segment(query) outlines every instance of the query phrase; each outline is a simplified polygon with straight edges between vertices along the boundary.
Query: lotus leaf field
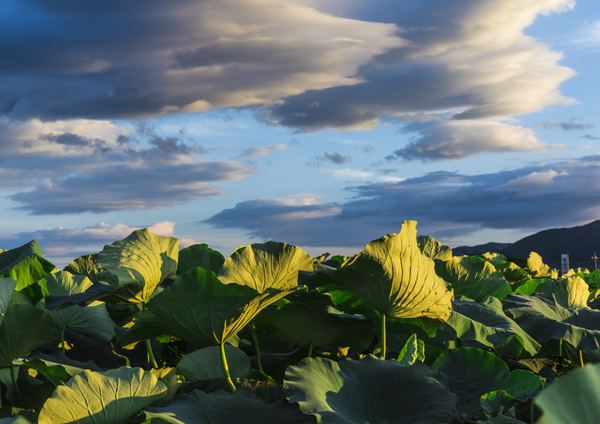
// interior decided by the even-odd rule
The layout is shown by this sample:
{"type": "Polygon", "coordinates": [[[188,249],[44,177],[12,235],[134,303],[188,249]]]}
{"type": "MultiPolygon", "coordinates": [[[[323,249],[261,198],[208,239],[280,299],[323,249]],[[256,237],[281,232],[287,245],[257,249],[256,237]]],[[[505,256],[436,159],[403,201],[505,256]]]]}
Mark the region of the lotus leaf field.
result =
{"type": "Polygon", "coordinates": [[[298,247],[279,242],[269,242],[240,247],[227,259],[203,243],[179,250],[179,240],[140,230],[94,254],[77,258],[61,271],[44,258],[37,241],[0,253],[0,423],[97,423],[272,423],[391,424],[482,423],[595,424],[600,423],[600,271],[572,270],[561,278],[533,251],[527,260],[510,258],[493,253],[456,257],[450,249],[428,236],[417,236],[416,221],[405,221],[399,233],[375,239],[354,257],[322,255],[314,259],[298,247]]]}

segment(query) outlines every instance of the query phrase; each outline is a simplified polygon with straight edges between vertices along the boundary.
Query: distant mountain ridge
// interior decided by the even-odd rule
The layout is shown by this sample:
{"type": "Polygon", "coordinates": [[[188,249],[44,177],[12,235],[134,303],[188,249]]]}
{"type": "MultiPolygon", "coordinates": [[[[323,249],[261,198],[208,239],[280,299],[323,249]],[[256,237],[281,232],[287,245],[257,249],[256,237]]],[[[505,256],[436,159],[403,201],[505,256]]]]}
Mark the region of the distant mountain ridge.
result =
{"type": "Polygon", "coordinates": [[[563,253],[569,254],[570,268],[582,267],[583,268],[594,269],[594,262],[591,258],[595,252],[600,255],[600,220],[596,220],[585,225],[568,228],[550,229],[542,231],[519,240],[514,243],[490,243],[474,246],[462,246],[452,249],[454,256],[479,254],[487,252],[496,252],[509,257],[526,259],[532,251],[536,252],[541,255],[545,263],[554,268],[560,268],[560,258],[563,253]]]}

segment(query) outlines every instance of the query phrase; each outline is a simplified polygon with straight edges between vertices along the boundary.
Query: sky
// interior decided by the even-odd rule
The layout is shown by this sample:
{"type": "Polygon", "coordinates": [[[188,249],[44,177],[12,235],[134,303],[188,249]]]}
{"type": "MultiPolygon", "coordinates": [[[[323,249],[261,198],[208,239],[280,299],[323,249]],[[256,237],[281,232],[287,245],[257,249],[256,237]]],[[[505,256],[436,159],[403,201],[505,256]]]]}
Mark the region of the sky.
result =
{"type": "Polygon", "coordinates": [[[600,79],[600,3],[593,0],[426,0],[414,3],[391,0],[131,0],[126,2],[110,0],[2,0],[0,10],[0,248],[11,249],[36,239],[48,259],[61,266],[145,227],[160,235],[178,237],[181,248],[203,242],[227,256],[238,246],[274,240],[299,246],[314,256],[324,253],[351,255],[359,252],[370,241],[400,230],[404,220],[417,220],[418,235],[429,235],[451,247],[497,242],[512,242],[543,229],[582,225],[600,218],[600,79]]]}

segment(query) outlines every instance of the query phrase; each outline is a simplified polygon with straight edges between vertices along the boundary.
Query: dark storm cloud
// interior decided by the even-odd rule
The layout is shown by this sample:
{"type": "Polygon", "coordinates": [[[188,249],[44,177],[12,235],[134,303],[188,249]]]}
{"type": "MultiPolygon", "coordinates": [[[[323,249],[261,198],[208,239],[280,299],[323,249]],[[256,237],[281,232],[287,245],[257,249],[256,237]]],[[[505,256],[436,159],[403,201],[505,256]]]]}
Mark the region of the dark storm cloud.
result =
{"type": "Polygon", "coordinates": [[[397,232],[405,219],[413,219],[419,222],[420,233],[440,237],[463,236],[484,228],[501,229],[534,229],[572,225],[599,218],[600,198],[591,194],[600,192],[600,168],[594,163],[588,164],[584,161],[551,164],[544,167],[534,166],[491,174],[469,175],[439,171],[396,183],[372,184],[349,188],[357,195],[355,199],[342,204],[316,204],[309,207],[312,214],[307,215],[307,206],[282,204],[272,200],[259,199],[237,204],[234,208],[223,211],[204,221],[218,228],[245,228],[251,235],[264,239],[280,239],[308,246],[361,246],[364,241],[392,232],[397,232]]]}

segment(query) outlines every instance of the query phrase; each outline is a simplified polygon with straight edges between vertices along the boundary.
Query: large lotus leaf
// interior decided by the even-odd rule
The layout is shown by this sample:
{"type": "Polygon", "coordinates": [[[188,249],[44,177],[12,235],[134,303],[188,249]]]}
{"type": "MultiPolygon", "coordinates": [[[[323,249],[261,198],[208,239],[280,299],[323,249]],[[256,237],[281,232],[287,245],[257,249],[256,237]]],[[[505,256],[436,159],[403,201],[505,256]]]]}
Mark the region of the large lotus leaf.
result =
{"type": "Polygon", "coordinates": [[[565,308],[576,309],[588,308],[589,287],[581,277],[577,276],[573,276],[566,279],[551,280],[538,285],[535,291],[538,293],[542,293],[553,294],[559,304],[565,308]]]}
{"type": "Polygon", "coordinates": [[[452,258],[452,251],[449,247],[444,245],[440,242],[429,236],[418,236],[417,241],[421,252],[432,259],[444,261],[448,260],[452,258]]]}
{"type": "Polygon", "coordinates": [[[416,221],[405,221],[399,233],[386,236],[371,242],[365,248],[352,262],[333,273],[338,283],[347,287],[374,309],[389,317],[406,318],[427,317],[445,321],[450,316],[453,294],[444,281],[435,273],[433,260],[420,252],[416,238],[416,221]]]}
{"type": "Polygon", "coordinates": [[[81,275],[74,275],[69,272],[62,271],[49,274],[40,280],[41,290],[43,295],[67,296],[73,294],[79,294],[84,292],[94,284],[87,276],[81,275]]]}
{"type": "Polygon", "coordinates": [[[40,412],[38,424],[66,424],[70,423],[87,424],[120,424],[125,422],[151,403],[165,396],[167,390],[164,384],[151,373],[138,368],[121,367],[117,369],[112,369],[103,373],[99,373],[86,370],[82,373],[72,377],[66,385],[57,387],[51,398],[46,401],[40,412]]]}
{"type": "Polygon", "coordinates": [[[0,278],[0,325],[4,318],[6,312],[11,302],[17,283],[13,278],[0,278]]]}
{"type": "MultiPolygon", "coordinates": [[[[180,360],[176,367],[179,374],[183,375],[187,381],[196,381],[220,378],[225,378],[221,357],[221,351],[219,346],[210,346],[190,353],[180,360]]],[[[230,375],[232,379],[245,377],[251,371],[251,363],[249,358],[244,351],[228,344],[224,345],[230,375]]]]}
{"type": "Polygon", "coordinates": [[[106,304],[102,303],[83,307],[75,305],[55,310],[47,310],[43,303],[39,303],[37,307],[47,311],[52,317],[55,323],[54,340],[60,340],[63,328],[67,327],[79,333],[95,337],[108,343],[114,337],[116,325],[112,320],[106,308],[106,304]]]}
{"type": "Polygon", "coordinates": [[[473,340],[492,348],[504,355],[519,356],[523,350],[533,355],[542,347],[514,321],[506,316],[503,311],[501,301],[493,297],[487,297],[483,302],[475,302],[466,300],[454,301],[452,314],[446,324],[455,330],[458,340],[473,340]]]}
{"type": "Polygon", "coordinates": [[[54,322],[51,316],[46,312],[29,305],[23,304],[12,304],[7,308],[4,318],[0,327],[0,367],[11,367],[14,359],[23,357],[36,348],[50,343],[54,326],[54,322]]]}
{"type": "Polygon", "coordinates": [[[166,279],[176,275],[178,255],[178,246],[179,242],[176,238],[159,236],[151,233],[147,228],[142,230],[137,230],[124,239],[105,246],[103,250],[97,256],[97,267],[101,272],[110,274],[117,279],[119,288],[124,288],[129,294],[127,300],[132,303],[143,303],[149,299],[158,285],[166,279]]]}
{"type": "Polygon", "coordinates": [[[66,266],[63,270],[70,273],[74,275],[82,275],[88,277],[92,282],[96,283],[99,281],[99,277],[101,273],[97,268],[97,261],[98,253],[93,253],[95,254],[90,254],[81,256],[74,260],[66,266]]]}
{"type": "Polygon", "coordinates": [[[313,271],[313,260],[308,254],[298,247],[283,243],[273,241],[260,244],[253,244],[238,248],[224,263],[218,274],[220,280],[225,284],[233,283],[250,287],[261,293],[270,288],[285,289],[298,286],[298,271],[313,271]]]}
{"type": "Polygon", "coordinates": [[[355,351],[360,352],[365,349],[372,343],[374,336],[372,320],[360,316],[329,312],[327,303],[323,301],[314,301],[307,304],[296,302],[290,302],[278,309],[264,309],[256,319],[257,324],[262,324],[274,329],[274,334],[282,341],[299,346],[311,346],[318,347],[331,346],[352,347],[355,351]]]}
{"type": "Polygon", "coordinates": [[[224,256],[219,252],[209,248],[207,244],[195,244],[179,251],[179,257],[177,269],[177,274],[179,275],[193,268],[199,267],[217,273],[220,269],[225,261],[224,256]]]}
{"type": "Polygon", "coordinates": [[[516,289],[514,290],[514,294],[531,295],[535,292],[538,286],[546,282],[556,282],[556,279],[544,278],[538,279],[530,279],[516,289]]]}
{"type": "Polygon", "coordinates": [[[535,294],[530,296],[516,295],[510,295],[502,301],[506,314],[510,317],[539,343],[544,343],[553,339],[566,341],[579,350],[595,350],[600,349],[600,311],[589,309],[569,309],[562,306],[558,303],[552,294],[535,294]]]}
{"type": "Polygon", "coordinates": [[[558,270],[552,269],[547,265],[543,261],[542,257],[538,253],[534,252],[530,252],[530,256],[527,260],[527,267],[532,274],[536,278],[541,278],[545,277],[554,278],[558,278],[558,270]]]}
{"type": "Polygon", "coordinates": [[[183,274],[163,291],[148,302],[145,310],[134,319],[134,324],[123,337],[123,343],[127,344],[163,334],[169,334],[200,346],[217,345],[233,337],[265,307],[295,290],[291,289],[260,293],[250,287],[233,284],[223,284],[214,273],[197,267],[183,274]]]}
{"type": "Polygon", "coordinates": [[[600,404],[600,364],[586,366],[572,371],[557,380],[537,397],[535,403],[542,409],[543,415],[535,424],[595,424],[600,423],[600,408],[596,407],[600,404]]]}
{"type": "Polygon", "coordinates": [[[336,362],[326,358],[308,358],[286,370],[284,382],[284,392],[289,402],[298,402],[301,412],[317,416],[317,422],[325,424],[375,423],[416,424],[448,423],[457,418],[454,411],[455,396],[443,389],[442,385],[433,378],[433,373],[423,364],[403,365],[396,361],[384,361],[370,355],[361,360],[344,360],[336,362]]]}
{"type": "Polygon", "coordinates": [[[501,273],[513,288],[530,279],[530,276],[528,272],[513,262],[509,261],[505,256],[495,253],[484,253],[482,256],[493,265],[495,269],[501,273]]]}
{"type": "Polygon", "coordinates": [[[14,278],[17,282],[16,290],[19,291],[28,286],[35,283],[40,279],[55,269],[55,265],[45,259],[37,241],[33,240],[23,246],[0,253],[0,278],[5,277],[14,278]]]}
{"type": "Polygon", "coordinates": [[[444,262],[437,261],[435,269],[439,276],[449,283],[453,289],[455,296],[463,295],[476,301],[481,301],[488,296],[502,298],[513,291],[501,273],[497,271],[491,263],[476,256],[461,256],[459,257],[453,257],[449,260],[444,262]]]}
{"type": "Polygon", "coordinates": [[[240,423],[249,424],[309,424],[314,423],[314,419],[303,414],[291,406],[281,402],[266,405],[248,389],[240,388],[234,394],[218,391],[211,393],[205,393],[199,390],[177,396],[170,402],[159,408],[149,407],[144,410],[147,419],[158,418],[170,423],[179,424],[236,424],[240,423]]]}
{"type": "MultiPolygon", "coordinates": [[[[503,389],[509,396],[498,399],[504,402],[507,407],[512,407],[516,400],[524,402],[543,389],[543,381],[532,372],[521,370],[516,370],[511,373],[505,363],[500,358],[493,354],[480,349],[472,348],[461,348],[447,351],[438,357],[431,368],[437,371],[443,378],[447,390],[458,395],[457,407],[462,418],[486,417],[485,410],[482,410],[482,396],[503,389]]],[[[483,397],[484,402],[489,402],[489,397],[483,397]]]]}

